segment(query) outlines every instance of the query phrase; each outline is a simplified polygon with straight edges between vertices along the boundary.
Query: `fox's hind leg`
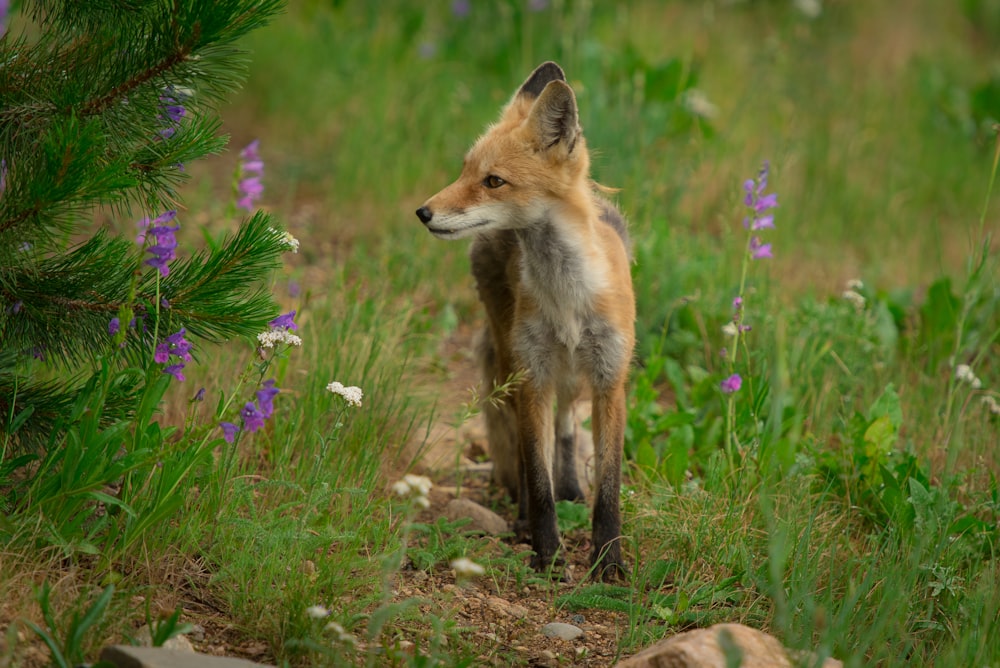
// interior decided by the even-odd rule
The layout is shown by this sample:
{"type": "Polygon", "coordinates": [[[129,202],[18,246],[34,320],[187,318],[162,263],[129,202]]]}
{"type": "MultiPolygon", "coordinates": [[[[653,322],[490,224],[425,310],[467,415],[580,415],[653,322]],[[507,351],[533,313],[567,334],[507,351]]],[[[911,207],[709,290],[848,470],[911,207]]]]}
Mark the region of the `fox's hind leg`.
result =
{"type": "Polygon", "coordinates": [[[584,501],[585,497],[579,483],[576,456],[577,443],[576,424],[574,417],[574,405],[575,391],[560,391],[557,401],[557,409],[555,425],[555,451],[553,473],[555,496],[556,500],[584,501]]]}

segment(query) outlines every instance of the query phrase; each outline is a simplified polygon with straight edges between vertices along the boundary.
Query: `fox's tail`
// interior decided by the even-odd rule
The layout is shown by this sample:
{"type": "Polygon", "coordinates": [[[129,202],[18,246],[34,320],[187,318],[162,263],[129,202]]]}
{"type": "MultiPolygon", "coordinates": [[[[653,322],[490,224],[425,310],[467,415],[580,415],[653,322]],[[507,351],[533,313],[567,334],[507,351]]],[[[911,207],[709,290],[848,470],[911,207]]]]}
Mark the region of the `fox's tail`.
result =
{"type": "Polygon", "coordinates": [[[486,424],[488,441],[489,455],[494,464],[493,475],[494,482],[506,488],[512,499],[517,500],[519,487],[519,457],[516,433],[516,414],[509,396],[495,396],[494,389],[509,380],[499,376],[495,346],[490,328],[487,324],[481,332],[476,343],[476,355],[481,371],[483,383],[482,392],[482,409],[486,424]]]}

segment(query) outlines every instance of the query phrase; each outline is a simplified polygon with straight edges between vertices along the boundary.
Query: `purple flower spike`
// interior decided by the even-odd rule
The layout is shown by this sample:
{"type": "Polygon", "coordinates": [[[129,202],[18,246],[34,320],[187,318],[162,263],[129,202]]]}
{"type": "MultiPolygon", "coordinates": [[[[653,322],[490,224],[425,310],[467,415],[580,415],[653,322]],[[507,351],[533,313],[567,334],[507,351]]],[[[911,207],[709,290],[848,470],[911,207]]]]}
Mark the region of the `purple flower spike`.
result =
{"type": "Polygon", "coordinates": [[[184,338],[186,334],[186,329],[182,327],[178,332],[169,336],[165,339],[165,343],[169,345],[170,353],[181,358],[186,362],[191,361],[190,351],[193,345],[184,338]]]}
{"type": "Polygon", "coordinates": [[[240,158],[246,161],[260,160],[259,147],[260,139],[255,139],[240,151],[240,158]]]}
{"type": "Polygon", "coordinates": [[[279,316],[268,323],[272,329],[277,329],[281,328],[289,330],[296,330],[299,328],[293,320],[297,310],[292,310],[291,312],[279,316]]]}
{"type": "Polygon", "coordinates": [[[223,431],[223,435],[226,442],[231,444],[234,443],[236,435],[239,431],[239,427],[231,422],[220,422],[219,425],[223,431]]]}
{"type": "Polygon", "coordinates": [[[252,433],[263,427],[265,419],[263,415],[255,406],[252,402],[247,402],[242,410],[240,414],[243,421],[243,427],[247,432],[252,433]]]}
{"type": "Polygon", "coordinates": [[[120,328],[120,321],[118,317],[114,317],[109,321],[108,329],[109,335],[113,336],[117,334],[120,328]]]}
{"type": "Polygon", "coordinates": [[[152,266],[161,272],[161,276],[165,277],[169,275],[169,268],[168,263],[176,257],[175,250],[178,246],[174,233],[180,228],[179,224],[172,226],[164,224],[173,220],[176,215],[176,211],[168,211],[152,221],[149,226],[141,235],[144,242],[151,234],[155,240],[155,244],[145,249],[153,256],[144,261],[145,264],[152,266]]]}
{"type": "Polygon", "coordinates": [[[265,419],[271,417],[274,411],[273,402],[274,397],[279,393],[280,389],[275,387],[275,380],[264,381],[262,389],[256,391],[257,402],[260,411],[265,419]]]}
{"type": "Polygon", "coordinates": [[[750,251],[752,259],[760,259],[773,258],[772,247],[770,243],[765,244],[761,243],[760,239],[756,236],[751,238],[750,245],[750,251]]]}
{"type": "Polygon", "coordinates": [[[163,372],[171,375],[179,381],[183,382],[185,380],[185,376],[182,372],[184,365],[183,363],[178,363],[164,368],[163,372]]]}
{"type": "Polygon", "coordinates": [[[741,388],[742,380],[739,374],[732,374],[732,375],[720,382],[720,390],[725,394],[731,394],[736,392],[741,388]]]}
{"type": "Polygon", "coordinates": [[[154,362],[160,364],[168,363],[170,351],[170,344],[166,342],[163,342],[158,344],[155,350],[154,357],[154,362]]]}

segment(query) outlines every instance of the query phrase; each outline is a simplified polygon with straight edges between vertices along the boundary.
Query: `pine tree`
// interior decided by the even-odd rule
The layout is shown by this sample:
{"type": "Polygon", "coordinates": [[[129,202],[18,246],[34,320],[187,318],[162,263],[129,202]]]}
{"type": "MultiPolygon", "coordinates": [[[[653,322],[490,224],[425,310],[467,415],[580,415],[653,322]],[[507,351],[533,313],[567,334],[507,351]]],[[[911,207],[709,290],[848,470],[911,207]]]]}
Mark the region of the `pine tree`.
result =
{"type": "MultiPolygon", "coordinates": [[[[186,178],[185,164],[224,149],[227,139],[219,135],[218,103],[240,83],[245,63],[237,40],[276,15],[282,0],[39,0],[21,3],[30,28],[0,37],[0,442],[5,456],[45,442],[101,364],[106,364],[111,340],[121,348],[112,358],[118,366],[147,366],[159,341],[183,327],[191,338],[205,344],[259,333],[277,311],[266,286],[269,272],[278,266],[287,243],[266,214],[258,213],[243,221],[236,232],[208,250],[174,258],[171,209],[177,209],[178,187],[186,178]],[[97,218],[108,215],[129,221],[145,216],[153,220],[142,252],[132,240],[98,227],[97,218]]],[[[109,422],[132,413],[142,379],[110,388],[103,409],[109,422]]]]}

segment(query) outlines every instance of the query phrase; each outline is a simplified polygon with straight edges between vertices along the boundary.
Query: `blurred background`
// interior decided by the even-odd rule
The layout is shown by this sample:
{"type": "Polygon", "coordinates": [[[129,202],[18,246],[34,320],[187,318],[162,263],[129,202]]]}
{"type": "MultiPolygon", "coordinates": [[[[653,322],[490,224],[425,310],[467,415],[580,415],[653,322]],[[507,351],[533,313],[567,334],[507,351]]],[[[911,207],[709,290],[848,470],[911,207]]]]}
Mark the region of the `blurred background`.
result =
{"type": "MultiPolygon", "coordinates": [[[[412,213],[422,201],[458,175],[463,153],[535,65],[549,58],[561,63],[577,93],[598,182],[621,189],[617,200],[630,218],[637,247],[637,280],[650,288],[644,298],[666,302],[697,290],[706,277],[726,278],[734,265],[733,243],[743,244],[738,206],[742,185],[768,159],[780,203],[771,276],[789,293],[839,291],[847,279],[860,278],[887,288],[918,285],[932,277],[962,269],[985,196],[992,158],[992,124],[1000,112],[1000,3],[993,0],[860,2],[809,0],[698,1],[603,3],[544,0],[362,3],[296,0],[275,24],[250,36],[250,81],[222,114],[235,149],[258,137],[268,166],[264,201],[304,243],[291,278],[307,291],[323,291],[326,272],[343,272],[365,282],[385,282],[419,302],[451,306],[464,315],[474,294],[465,285],[464,247],[430,239],[412,213]]],[[[229,190],[229,155],[197,168],[192,185],[207,203],[229,190]]],[[[192,194],[191,210],[211,210],[192,194]]]]}

